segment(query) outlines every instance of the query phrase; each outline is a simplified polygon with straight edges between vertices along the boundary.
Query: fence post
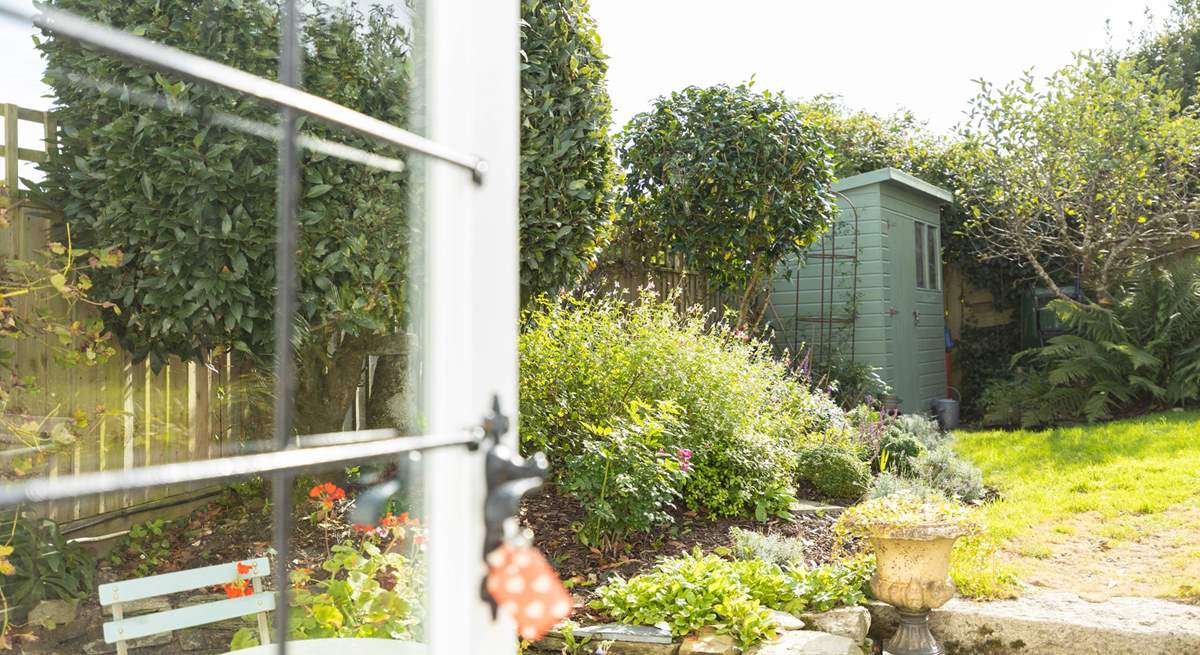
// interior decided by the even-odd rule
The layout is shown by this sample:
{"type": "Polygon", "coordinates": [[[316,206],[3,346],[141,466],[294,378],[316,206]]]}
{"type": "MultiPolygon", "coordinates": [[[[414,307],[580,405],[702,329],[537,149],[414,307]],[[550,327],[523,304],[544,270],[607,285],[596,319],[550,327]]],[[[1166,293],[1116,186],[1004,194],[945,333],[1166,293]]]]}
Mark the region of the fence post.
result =
{"type": "Polygon", "coordinates": [[[3,106],[5,126],[4,156],[5,160],[5,182],[7,190],[10,195],[15,195],[18,189],[18,161],[19,157],[18,138],[18,108],[16,104],[7,103],[3,106]]]}

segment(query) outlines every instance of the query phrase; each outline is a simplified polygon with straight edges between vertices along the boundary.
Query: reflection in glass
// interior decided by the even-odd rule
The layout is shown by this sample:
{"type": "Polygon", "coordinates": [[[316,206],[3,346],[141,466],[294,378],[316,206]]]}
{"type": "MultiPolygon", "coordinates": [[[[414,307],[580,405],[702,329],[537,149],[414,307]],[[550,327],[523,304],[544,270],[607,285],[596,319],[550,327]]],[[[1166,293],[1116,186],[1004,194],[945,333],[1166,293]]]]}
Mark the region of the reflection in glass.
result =
{"type": "MultiPolygon", "coordinates": [[[[280,125],[278,108],[206,82],[183,79],[43,31],[37,44],[52,97],[52,112],[14,110],[3,117],[40,132],[42,142],[21,142],[41,176],[25,189],[8,183],[2,202],[0,256],[0,479],[12,481],[209,459],[271,449],[275,349],[280,125]]],[[[412,376],[420,342],[413,308],[419,282],[409,154],[348,131],[301,119],[296,264],[298,288],[295,317],[296,409],[292,445],[306,445],[300,435],[384,427],[416,432],[422,423],[412,376]]],[[[418,460],[400,459],[359,463],[296,480],[288,554],[283,564],[298,587],[290,637],[353,636],[413,639],[421,637],[423,522],[418,460]],[[350,575],[363,575],[390,619],[382,623],[329,600],[350,575]],[[357,500],[383,484],[389,491],[372,517],[352,521],[357,500]]],[[[224,488],[205,483],[112,492],[19,509],[22,515],[48,517],[69,537],[105,537],[116,562],[73,561],[82,578],[64,593],[72,599],[95,595],[94,584],[269,556],[277,571],[269,526],[280,505],[267,500],[269,484],[258,479],[224,488]]],[[[408,124],[413,73],[409,9],[404,5],[303,2],[303,89],[396,126],[408,124]]],[[[47,4],[273,80],[279,67],[279,4],[270,0],[198,3],[182,0],[150,3],[53,0],[47,4]]],[[[0,518],[0,528],[26,525],[10,511],[0,518]]]]}

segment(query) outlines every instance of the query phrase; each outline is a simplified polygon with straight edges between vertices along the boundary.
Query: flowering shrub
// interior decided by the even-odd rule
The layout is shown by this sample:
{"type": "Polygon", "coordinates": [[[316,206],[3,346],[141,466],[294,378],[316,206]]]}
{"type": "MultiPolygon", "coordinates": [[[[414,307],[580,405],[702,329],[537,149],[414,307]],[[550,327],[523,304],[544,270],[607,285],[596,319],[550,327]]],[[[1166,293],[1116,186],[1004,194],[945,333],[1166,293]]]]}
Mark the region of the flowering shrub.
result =
{"type": "Polygon", "coordinates": [[[724,516],[757,513],[764,516],[788,508],[797,447],[845,426],[844,416],[832,401],[805,388],[781,362],[774,360],[771,345],[739,333],[698,310],[681,317],[671,302],[658,300],[648,293],[634,301],[611,297],[553,302],[544,299],[523,317],[525,325],[520,340],[520,400],[523,447],[528,451],[544,450],[558,476],[576,464],[586,444],[601,437],[587,426],[613,427],[625,417],[633,400],[652,406],[660,401],[669,401],[680,407],[681,431],[676,447],[689,450],[688,473],[681,483],[682,501],[690,508],[724,516]]]}
{"type": "Polygon", "coordinates": [[[586,426],[593,438],[581,440],[577,451],[566,456],[560,475],[560,485],[563,490],[580,500],[586,514],[577,535],[585,545],[609,543],[634,531],[643,531],[672,520],[668,510],[674,508],[683,480],[691,469],[692,451],[678,446],[684,427],[678,406],[664,401],[652,406],[634,400],[628,407],[628,414],[607,426],[586,426]]]}
{"type": "MultiPolygon", "coordinates": [[[[290,571],[291,592],[290,639],[349,637],[418,640],[422,608],[424,532],[419,521],[406,513],[395,515],[388,513],[375,525],[355,525],[356,538],[333,546],[329,557],[321,564],[319,573],[304,567],[290,571]]],[[[245,626],[234,634],[231,651],[258,645],[257,630],[245,626]]],[[[226,593],[232,597],[253,593],[251,589],[241,590],[227,588],[226,593]]],[[[238,574],[248,573],[250,568],[239,564],[238,574]]]]}

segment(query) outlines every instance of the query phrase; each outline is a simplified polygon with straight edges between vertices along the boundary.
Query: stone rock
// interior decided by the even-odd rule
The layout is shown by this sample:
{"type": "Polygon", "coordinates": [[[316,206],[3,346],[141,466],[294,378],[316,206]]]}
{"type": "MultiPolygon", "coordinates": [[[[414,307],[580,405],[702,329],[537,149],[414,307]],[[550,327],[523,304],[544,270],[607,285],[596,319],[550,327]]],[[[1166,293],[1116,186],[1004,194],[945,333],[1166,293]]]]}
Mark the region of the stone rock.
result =
{"type": "Polygon", "coordinates": [[[717,634],[711,627],[700,628],[696,634],[686,637],[681,644],[678,651],[678,655],[736,655],[739,651],[732,637],[728,635],[717,634]]]}
{"type": "Polygon", "coordinates": [[[871,625],[871,614],[866,607],[859,606],[852,607],[842,607],[819,613],[804,613],[799,616],[805,624],[814,630],[825,632],[849,638],[856,643],[862,643],[866,638],[871,625]]]}
{"type": "Polygon", "coordinates": [[[806,625],[804,621],[792,614],[776,610],[771,610],[771,618],[777,623],[779,630],[783,631],[802,630],[806,625]]]}
{"type": "Polygon", "coordinates": [[[818,501],[802,499],[796,499],[791,504],[790,509],[795,515],[833,516],[837,516],[846,509],[841,506],[829,504],[818,501]]]}
{"type": "MultiPolygon", "coordinates": [[[[172,633],[165,633],[128,641],[127,644],[130,650],[155,646],[163,646],[172,643],[173,639],[172,633]]],[[[107,643],[101,638],[84,644],[83,650],[86,655],[102,655],[116,652],[116,645],[107,643]]]]}
{"type": "Polygon", "coordinates": [[[194,628],[186,628],[178,631],[179,644],[181,649],[188,652],[203,651],[228,651],[232,637],[232,632],[225,630],[214,630],[198,627],[194,628]]]}
{"type": "MultiPolygon", "coordinates": [[[[1142,655],[1173,655],[1179,653],[1200,653],[1200,607],[1149,598],[1114,598],[1102,603],[1088,603],[1072,593],[1034,590],[1017,599],[981,603],[958,599],[951,600],[943,608],[933,611],[930,618],[931,631],[951,655],[983,654],[992,655],[1105,655],[1115,653],[1138,653],[1142,655]]],[[[873,602],[867,606],[872,615],[872,636],[882,641],[894,633],[898,616],[894,608],[883,603],[873,602]]]]}
{"type": "Polygon", "coordinates": [[[44,600],[35,605],[28,615],[28,623],[51,629],[71,623],[77,617],[77,603],[61,600],[44,600]]]}
{"type": "MultiPolygon", "coordinates": [[[[616,624],[605,624],[593,626],[576,627],[573,632],[574,639],[577,644],[586,639],[589,645],[598,645],[602,642],[611,642],[611,646],[606,652],[610,655],[676,655],[679,645],[674,642],[669,630],[658,626],[651,626],[616,624]]],[[[546,637],[531,645],[531,650],[538,652],[561,653],[566,645],[561,632],[555,629],[546,637]]]]}
{"type": "Polygon", "coordinates": [[[859,643],[842,636],[809,630],[783,632],[776,640],[756,645],[746,651],[746,655],[865,655],[859,643]]]}
{"type": "MultiPolygon", "coordinates": [[[[165,611],[172,609],[172,605],[166,597],[154,597],[121,603],[124,617],[129,617],[165,611]]],[[[104,606],[102,610],[105,617],[112,617],[112,606],[104,606]]]]}
{"type": "Polygon", "coordinates": [[[635,625],[613,623],[575,628],[574,633],[576,638],[589,637],[596,641],[613,640],[642,643],[665,644],[670,644],[674,641],[669,630],[658,626],[635,625]]]}

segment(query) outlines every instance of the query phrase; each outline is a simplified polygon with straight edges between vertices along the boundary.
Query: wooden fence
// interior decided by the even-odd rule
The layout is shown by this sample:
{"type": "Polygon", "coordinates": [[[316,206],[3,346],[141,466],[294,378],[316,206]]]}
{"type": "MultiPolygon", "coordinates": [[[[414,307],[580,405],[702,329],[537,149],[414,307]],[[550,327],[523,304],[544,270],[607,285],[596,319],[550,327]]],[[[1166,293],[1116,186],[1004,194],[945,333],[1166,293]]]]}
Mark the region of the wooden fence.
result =
{"type": "MultiPolygon", "coordinates": [[[[228,356],[207,364],[174,360],[156,373],[145,363],[134,364],[127,353],[121,352],[101,364],[64,366],[55,360],[53,344],[27,338],[5,339],[4,348],[16,353],[11,364],[23,382],[8,390],[10,399],[0,418],[0,478],[38,475],[61,477],[89,471],[127,470],[140,466],[202,459],[231,454],[243,440],[241,427],[248,409],[239,379],[228,356]],[[66,423],[70,429],[53,438],[56,423],[66,423]],[[62,438],[68,431],[74,439],[62,438]]],[[[31,260],[48,245],[54,216],[22,201],[17,182],[19,161],[43,161],[47,150],[19,147],[17,121],[41,123],[46,143],[56,143],[53,115],[3,104],[4,130],[5,189],[0,190],[7,225],[0,228],[0,259],[31,260]]],[[[113,493],[51,504],[40,509],[46,516],[65,524],[167,498],[197,493],[198,487],[188,486],[113,493]]],[[[25,296],[10,299],[17,316],[26,317],[36,310],[60,316],[64,325],[96,316],[92,307],[77,303],[69,307],[61,298],[37,307],[25,296]]]]}
{"type": "MultiPolygon", "coordinates": [[[[637,293],[639,289],[650,289],[657,298],[665,298],[674,294],[675,304],[682,311],[697,305],[721,315],[728,310],[736,311],[741,301],[741,294],[719,289],[710,283],[703,274],[688,270],[681,258],[675,257],[665,264],[650,264],[637,257],[624,257],[619,246],[613,246],[599,265],[589,274],[580,292],[607,293],[618,292],[637,293]]],[[[755,298],[756,303],[769,302],[769,294],[764,291],[755,298]]],[[[771,318],[769,305],[766,318],[771,318]]]]}

